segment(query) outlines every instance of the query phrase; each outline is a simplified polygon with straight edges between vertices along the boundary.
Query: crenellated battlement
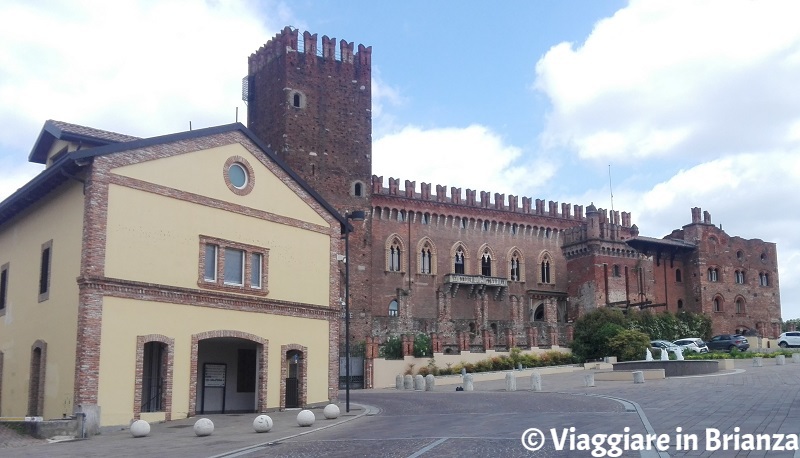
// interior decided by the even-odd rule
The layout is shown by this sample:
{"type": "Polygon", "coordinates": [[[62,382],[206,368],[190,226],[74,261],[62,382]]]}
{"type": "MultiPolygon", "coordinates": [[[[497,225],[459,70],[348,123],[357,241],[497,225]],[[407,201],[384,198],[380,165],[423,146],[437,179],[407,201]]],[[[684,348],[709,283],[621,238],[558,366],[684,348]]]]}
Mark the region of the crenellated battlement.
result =
{"type": "MultiPolygon", "coordinates": [[[[389,177],[388,182],[388,188],[383,186],[383,176],[372,175],[372,195],[379,194],[403,197],[428,202],[437,202],[504,211],[572,220],[583,221],[590,215],[584,216],[584,206],[556,202],[517,196],[493,193],[468,189],[462,197],[462,188],[450,187],[450,196],[447,195],[447,187],[443,185],[435,185],[435,194],[431,194],[431,184],[422,182],[417,192],[416,181],[405,180],[403,190],[400,190],[400,179],[389,177]]],[[[617,211],[611,212],[610,219],[606,210],[600,209],[598,217],[601,224],[630,227],[631,221],[631,213],[617,211]]]]}
{"type": "Polygon", "coordinates": [[[271,61],[283,55],[301,52],[307,55],[320,57],[325,61],[337,61],[365,68],[370,68],[372,47],[359,44],[356,52],[354,52],[354,43],[343,40],[339,40],[339,53],[336,52],[336,38],[322,37],[322,49],[319,53],[318,40],[318,35],[305,31],[300,42],[298,29],[286,26],[283,30],[252,54],[248,59],[250,75],[262,68],[271,61]]]}

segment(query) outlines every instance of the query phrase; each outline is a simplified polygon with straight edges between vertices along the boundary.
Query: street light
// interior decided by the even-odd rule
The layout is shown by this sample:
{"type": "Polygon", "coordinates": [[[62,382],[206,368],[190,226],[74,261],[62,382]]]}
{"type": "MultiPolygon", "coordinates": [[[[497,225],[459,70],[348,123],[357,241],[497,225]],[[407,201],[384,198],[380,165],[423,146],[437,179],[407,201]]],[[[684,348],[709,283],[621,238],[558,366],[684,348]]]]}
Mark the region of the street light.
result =
{"type": "Polygon", "coordinates": [[[349,289],[349,267],[350,263],[349,252],[349,234],[352,230],[352,227],[347,220],[362,221],[365,219],[365,211],[357,210],[349,213],[345,213],[346,223],[345,228],[345,346],[346,368],[346,412],[350,413],[350,387],[351,383],[350,374],[350,337],[349,326],[350,322],[349,303],[350,290],[349,289]]]}

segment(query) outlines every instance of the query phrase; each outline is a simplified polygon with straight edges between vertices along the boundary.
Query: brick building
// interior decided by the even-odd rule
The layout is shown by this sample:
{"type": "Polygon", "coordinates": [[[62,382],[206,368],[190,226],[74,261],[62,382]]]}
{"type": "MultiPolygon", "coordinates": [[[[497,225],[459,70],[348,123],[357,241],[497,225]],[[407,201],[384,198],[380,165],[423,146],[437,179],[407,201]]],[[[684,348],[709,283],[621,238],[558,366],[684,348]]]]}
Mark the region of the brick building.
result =
{"type": "Polygon", "coordinates": [[[262,412],[268,409],[324,404],[338,395],[339,288],[338,275],[339,238],[347,221],[278,159],[243,124],[234,124],[144,139],[56,121],[46,121],[29,159],[47,168],[0,204],[0,416],[41,416],[54,419],[80,411],[87,414],[90,433],[99,426],[128,424],[133,418],[161,421],[214,412],[262,412]]]}
{"type": "Polygon", "coordinates": [[[567,344],[571,337],[571,321],[595,307],[642,308],[702,312],[712,317],[714,332],[747,332],[770,336],[779,334],[780,312],[776,244],[730,236],[694,207],[691,222],[662,239],[641,236],[629,213],[568,204],[529,198],[410,181],[373,176],[371,170],[371,47],[336,40],[323,36],[321,52],[315,35],[286,28],[250,57],[245,96],[248,106],[248,126],[341,213],[366,209],[368,217],[350,237],[352,341],[383,342],[388,335],[430,333],[437,352],[567,344]]]}

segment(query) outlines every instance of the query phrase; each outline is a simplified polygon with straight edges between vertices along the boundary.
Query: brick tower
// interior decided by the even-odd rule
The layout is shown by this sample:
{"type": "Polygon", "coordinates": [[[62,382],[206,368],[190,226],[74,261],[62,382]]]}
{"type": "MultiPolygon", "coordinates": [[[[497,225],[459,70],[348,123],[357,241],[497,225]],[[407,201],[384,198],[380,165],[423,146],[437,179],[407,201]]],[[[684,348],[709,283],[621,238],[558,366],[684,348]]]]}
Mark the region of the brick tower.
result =
{"type": "MultiPolygon", "coordinates": [[[[250,56],[246,88],[246,98],[248,105],[248,127],[324,198],[342,214],[361,209],[367,214],[365,222],[352,222],[355,230],[350,236],[350,295],[351,326],[360,327],[371,318],[365,315],[370,308],[371,192],[371,47],[359,46],[354,54],[354,44],[341,39],[337,55],[335,38],[322,37],[322,50],[318,52],[317,35],[305,31],[300,44],[297,30],[287,27],[250,56]]],[[[350,334],[364,335],[363,331],[350,334]]]]}

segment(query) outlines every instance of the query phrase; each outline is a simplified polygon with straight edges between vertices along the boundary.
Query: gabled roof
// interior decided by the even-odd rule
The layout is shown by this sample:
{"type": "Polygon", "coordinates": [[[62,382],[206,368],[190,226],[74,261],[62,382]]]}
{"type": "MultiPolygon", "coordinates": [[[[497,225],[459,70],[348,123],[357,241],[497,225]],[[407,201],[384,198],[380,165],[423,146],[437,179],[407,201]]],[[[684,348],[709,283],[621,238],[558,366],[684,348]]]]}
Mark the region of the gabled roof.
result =
{"type": "Polygon", "coordinates": [[[51,136],[53,142],[57,138],[66,139],[63,135],[70,136],[81,135],[99,142],[106,141],[99,146],[71,152],[60,158],[48,168],[10,196],[0,203],[0,224],[4,223],[68,179],[73,178],[78,171],[95,157],[172,142],[194,139],[238,130],[256,145],[269,159],[275,163],[328,212],[338,220],[342,226],[343,230],[352,228],[346,218],[324,199],[251,131],[242,124],[237,123],[148,138],[139,138],[48,120],[36,144],[41,144],[43,136],[51,136]],[[109,135],[105,140],[73,132],[67,133],[58,126],[74,126],[94,135],[109,135]],[[114,135],[119,141],[109,140],[114,135]],[[53,133],[57,128],[60,136],[53,133]]]}
{"type": "Polygon", "coordinates": [[[56,140],[62,140],[81,143],[83,147],[93,147],[113,143],[126,142],[139,139],[132,136],[54,120],[47,120],[44,125],[37,140],[34,145],[29,156],[29,161],[42,164],[46,163],[48,152],[56,140]]]}

